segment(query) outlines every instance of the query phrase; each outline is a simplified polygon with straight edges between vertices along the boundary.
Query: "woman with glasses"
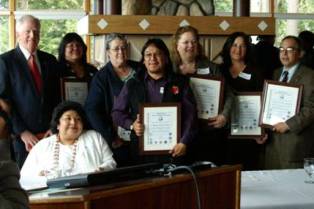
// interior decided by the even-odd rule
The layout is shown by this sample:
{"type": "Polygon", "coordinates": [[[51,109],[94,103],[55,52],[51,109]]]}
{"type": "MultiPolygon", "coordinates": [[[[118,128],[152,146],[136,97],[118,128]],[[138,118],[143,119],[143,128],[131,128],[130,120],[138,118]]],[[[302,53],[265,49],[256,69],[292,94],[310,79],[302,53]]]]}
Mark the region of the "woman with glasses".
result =
{"type": "MultiPolygon", "coordinates": [[[[260,71],[255,64],[253,59],[251,55],[252,55],[251,45],[249,36],[242,32],[235,32],[228,37],[223,47],[222,52],[222,56],[223,62],[221,65],[221,70],[226,80],[234,90],[236,95],[239,92],[261,92],[263,87],[263,78],[260,71]]],[[[241,163],[246,170],[250,169],[254,169],[258,168],[260,147],[257,143],[262,143],[264,138],[265,137],[261,137],[254,140],[246,139],[236,139],[228,140],[227,153],[227,162],[232,164],[236,164],[241,163]]]]}
{"type": "Polygon", "coordinates": [[[94,74],[98,71],[92,64],[87,63],[87,59],[86,55],[87,47],[81,37],[76,33],[68,33],[63,37],[59,47],[59,53],[58,60],[61,65],[62,71],[62,77],[68,77],[70,76],[85,80],[89,82],[94,74]]]}
{"type": "Polygon", "coordinates": [[[89,120],[93,128],[102,134],[102,136],[106,139],[114,154],[114,157],[117,162],[118,166],[122,166],[127,165],[129,160],[128,155],[128,149],[127,149],[130,139],[130,131],[127,130],[119,126],[115,127],[112,125],[111,112],[114,100],[119,94],[125,83],[133,77],[138,67],[138,63],[130,60],[128,60],[128,55],[127,51],[128,47],[126,38],[122,34],[112,33],[107,36],[106,43],[106,51],[110,61],[96,73],[91,83],[89,93],[86,100],[85,107],[89,120]]]}
{"type": "MultiPolygon", "coordinates": [[[[213,63],[203,54],[203,50],[199,40],[199,35],[197,29],[191,26],[184,26],[177,29],[177,30],[173,37],[172,50],[172,55],[174,62],[174,68],[176,72],[190,77],[195,75],[207,77],[210,76],[222,77],[222,76],[217,65],[213,63]]],[[[226,84],[224,88],[225,98],[222,110],[216,116],[208,118],[206,121],[200,119],[200,133],[193,152],[195,156],[198,160],[207,160],[212,161],[217,164],[221,164],[224,163],[224,153],[225,135],[226,131],[224,128],[229,118],[233,101],[234,101],[234,96],[230,88],[226,84]]]]}

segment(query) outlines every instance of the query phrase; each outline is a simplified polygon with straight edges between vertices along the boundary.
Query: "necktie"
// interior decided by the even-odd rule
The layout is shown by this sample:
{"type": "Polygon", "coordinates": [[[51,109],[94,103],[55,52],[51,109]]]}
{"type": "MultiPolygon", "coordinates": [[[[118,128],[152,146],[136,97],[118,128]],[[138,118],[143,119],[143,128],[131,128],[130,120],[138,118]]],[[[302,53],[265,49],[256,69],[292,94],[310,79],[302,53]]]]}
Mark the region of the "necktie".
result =
{"type": "Polygon", "coordinates": [[[35,83],[36,88],[39,94],[41,93],[42,87],[42,81],[40,73],[38,67],[36,63],[35,58],[33,54],[32,53],[28,61],[28,64],[30,68],[33,79],[35,83]]]}
{"type": "Polygon", "coordinates": [[[288,80],[288,73],[289,75],[288,71],[284,71],[283,74],[282,78],[283,76],[283,78],[281,82],[287,82],[288,80]]]}

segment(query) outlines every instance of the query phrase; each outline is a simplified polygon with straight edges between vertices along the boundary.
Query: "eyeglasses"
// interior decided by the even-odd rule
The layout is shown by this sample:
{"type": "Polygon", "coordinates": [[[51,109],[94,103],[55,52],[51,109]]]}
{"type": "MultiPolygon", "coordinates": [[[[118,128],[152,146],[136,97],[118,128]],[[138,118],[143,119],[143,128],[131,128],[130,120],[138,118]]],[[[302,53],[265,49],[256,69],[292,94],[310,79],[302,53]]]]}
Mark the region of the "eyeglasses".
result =
{"type": "Polygon", "coordinates": [[[117,47],[109,49],[115,52],[122,51],[126,51],[127,47],[123,46],[119,47],[117,47]]]}
{"type": "Polygon", "coordinates": [[[286,53],[284,52],[291,53],[292,53],[297,50],[297,48],[291,47],[283,48],[285,47],[279,47],[280,54],[281,53],[286,53]]]}

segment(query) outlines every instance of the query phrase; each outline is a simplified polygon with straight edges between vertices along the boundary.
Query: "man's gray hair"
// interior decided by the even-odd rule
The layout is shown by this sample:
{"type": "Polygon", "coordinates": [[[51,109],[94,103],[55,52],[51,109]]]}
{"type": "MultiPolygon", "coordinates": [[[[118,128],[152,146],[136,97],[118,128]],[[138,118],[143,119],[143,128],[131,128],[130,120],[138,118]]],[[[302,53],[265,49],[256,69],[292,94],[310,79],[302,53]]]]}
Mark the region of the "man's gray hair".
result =
{"type": "Polygon", "coordinates": [[[31,15],[24,15],[22,16],[17,20],[16,27],[16,31],[19,32],[21,28],[21,27],[25,21],[33,21],[38,27],[39,30],[41,26],[40,21],[39,19],[31,15]]]}
{"type": "Polygon", "coordinates": [[[113,40],[118,39],[124,41],[127,46],[127,41],[124,35],[123,35],[119,33],[109,33],[111,34],[107,35],[106,42],[106,48],[107,50],[110,49],[110,44],[113,40]]]}

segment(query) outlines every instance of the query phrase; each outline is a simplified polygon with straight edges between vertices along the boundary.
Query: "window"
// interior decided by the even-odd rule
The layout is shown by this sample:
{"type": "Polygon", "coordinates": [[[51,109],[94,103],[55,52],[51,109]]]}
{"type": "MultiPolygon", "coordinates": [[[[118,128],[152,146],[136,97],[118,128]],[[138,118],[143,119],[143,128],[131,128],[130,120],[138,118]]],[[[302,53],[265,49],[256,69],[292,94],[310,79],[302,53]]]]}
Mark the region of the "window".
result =
{"type": "Polygon", "coordinates": [[[0,54],[6,51],[8,51],[9,47],[9,31],[8,20],[8,16],[0,16],[0,47],[0,54]]]}
{"type": "Polygon", "coordinates": [[[8,8],[8,0],[0,0],[0,10],[7,10],[8,8]]]}
{"type": "Polygon", "coordinates": [[[43,19],[45,20],[41,20],[41,36],[40,40],[39,47],[41,50],[54,54],[56,57],[58,54],[58,47],[61,40],[64,35],[69,32],[76,32],[76,26],[77,20],[58,20],[52,19],[54,20],[48,19],[43,19]]]}
{"type": "Polygon", "coordinates": [[[277,0],[276,3],[276,8],[275,6],[276,13],[308,13],[306,14],[314,13],[314,0],[277,0]]]}
{"type": "Polygon", "coordinates": [[[17,2],[17,10],[31,10],[35,9],[46,10],[58,10],[62,9],[79,10],[83,10],[83,0],[44,0],[46,1],[38,0],[16,0],[17,2]]]}
{"type": "Polygon", "coordinates": [[[304,30],[314,31],[314,0],[277,0],[275,8],[276,26],[276,35],[277,33],[276,43],[278,46],[283,37],[289,35],[293,35],[298,36],[299,33],[304,30]]]}
{"type": "Polygon", "coordinates": [[[270,4],[269,0],[251,0],[250,3],[250,12],[253,13],[269,13],[270,11],[270,4]]]}
{"type": "Polygon", "coordinates": [[[215,9],[215,13],[217,14],[222,13],[222,15],[228,15],[226,14],[224,13],[232,13],[228,16],[232,15],[233,9],[233,0],[214,0],[215,9]]]}

